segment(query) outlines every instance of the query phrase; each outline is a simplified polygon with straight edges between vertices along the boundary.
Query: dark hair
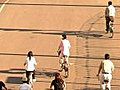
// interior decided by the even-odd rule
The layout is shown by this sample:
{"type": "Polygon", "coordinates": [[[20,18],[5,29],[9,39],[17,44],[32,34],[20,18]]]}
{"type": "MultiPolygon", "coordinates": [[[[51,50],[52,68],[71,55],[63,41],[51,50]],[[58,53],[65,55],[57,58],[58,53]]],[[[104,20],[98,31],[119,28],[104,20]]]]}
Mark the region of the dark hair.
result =
{"type": "Polygon", "coordinates": [[[66,39],[67,38],[66,33],[63,33],[62,35],[63,39],[66,39]]]}
{"type": "Polygon", "coordinates": [[[55,80],[57,80],[59,82],[63,84],[64,82],[60,75],[60,73],[56,72],[55,75],[55,80]]]}
{"type": "Polygon", "coordinates": [[[110,55],[109,54],[105,54],[105,59],[109,59],[110,57],[110,55]]]}
{"type": "Polygon", "coordinates": [[[32,56],[33,56],[33,52],[31,51],[29,51],[27,55],[27,58],[28,56],[30,61],[32,56]]]}
{"type": "Polygon", "coordinates": [[[112,5],[112,1],[108,1],[108,5],[112,5]]]}
{"type": "Polygon", "coordinates": [[[55,75],[56,80],[58,77],[59,79],[60,74],[61,73],[56,72],[55,75]]]}

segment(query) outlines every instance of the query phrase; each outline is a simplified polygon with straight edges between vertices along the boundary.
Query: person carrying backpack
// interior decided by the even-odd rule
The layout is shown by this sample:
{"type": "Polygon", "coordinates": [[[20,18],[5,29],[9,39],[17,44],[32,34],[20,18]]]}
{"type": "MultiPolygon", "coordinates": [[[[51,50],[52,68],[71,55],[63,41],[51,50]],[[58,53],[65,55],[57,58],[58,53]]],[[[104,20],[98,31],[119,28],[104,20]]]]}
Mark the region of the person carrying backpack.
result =
{"type": "Polygon", "coordinates": [[[108,88],[106,89],[111,90],[111,85],[110,85],[112,78],[112,73],[114,70],[114,65],[110,59],[110,55],[109,54],[105,54],[105,60],[101,61],[101,64],[100,64],[97,76],[99,76],[99,75],[101,71],[101,76],[100,81],[101,85],[100,85],[102,89],[103,90],[105,90],[105,88],[108,88]],[[107,86],[108,87],[106,87],[106,86],[107,86]]]}
{"type": "Polygon", "coordinates": [[[60,73],[56,72],[58,73],[55,73],[55,78],[56,79],[52,80],[50,87],[50,90],[66,90],[66,84],[62,78],[61,77],[60,73]]]}

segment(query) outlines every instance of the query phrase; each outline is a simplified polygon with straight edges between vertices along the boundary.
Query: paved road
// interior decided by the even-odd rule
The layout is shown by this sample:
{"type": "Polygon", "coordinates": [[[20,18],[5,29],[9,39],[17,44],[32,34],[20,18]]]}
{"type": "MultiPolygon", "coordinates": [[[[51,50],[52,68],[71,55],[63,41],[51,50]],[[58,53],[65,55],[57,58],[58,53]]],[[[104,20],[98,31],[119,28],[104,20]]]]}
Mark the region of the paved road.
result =
{"type": "MultiPolygon", "coordinates": [[[[27,52],[31,49],[34,53],[38,63],[36,71],[37,82],[34,83],[34,90],[44,90],[48,88],[52,79],[54,78],[53,75],[54,72],[58,71],[59,67],[58,62],[58,58],[56,53],[57,47],[59,43],[61,33],[66,32],[70,41],[72,46],[71,53],[70,62],[73,63],[70,67],[70,77],[64,80],[67,82],[67,90],[97,90],[99,87],[99,83],[97,79],[96,74],[98,69],[98,65],[106,52],[110,53],[113,61],[115,64],[116,68],[113,79],[112,84],[112,88],[115,90],[119,90],[119,61],[119,22],[119,8],[116,16],[115,27],[115,34],[114,38],[110,39],[108,37],[109,35],[104,34],[104,28],[105,23],[104,18],[104,7],[106,4],[107,0],[90,0],[92,1],[86,0],[75,0],[77,1],[71,0],[62,0],[58,1],[54,0],[51,1],[47,0],[36,0],[38,1],[32,0],[11,0],[8,2],[12,4],[6,4],[5,6],[0,14],[0,46],[1,44],[0,51],[1,68],[0,71],[0,78],[5,81],[8,87],[13,90],[18,90],[19,85],[21,80],[24,74],[24,68],[23,64],[25,60],[27,52]]],[[[118,5],[119,0],[114,0],[115,5],[118,5]]],[[[63,75],[65,73],[60,73],[63,75]]]]}

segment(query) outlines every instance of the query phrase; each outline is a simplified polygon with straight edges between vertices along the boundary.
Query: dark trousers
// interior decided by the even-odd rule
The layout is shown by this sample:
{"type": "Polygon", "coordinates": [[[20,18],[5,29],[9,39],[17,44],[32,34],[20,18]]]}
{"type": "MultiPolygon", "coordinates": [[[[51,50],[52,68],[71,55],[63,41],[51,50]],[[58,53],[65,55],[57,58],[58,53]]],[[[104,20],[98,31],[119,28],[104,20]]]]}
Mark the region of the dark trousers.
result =
{"type": "Polygon", "coordinates": [[[114,31],[110,30],[110,22],[114,23],[112,22],[114,22],[114,18],[110,16],[111,17],[106,17],[106,29],[107,33],[109,31],[112,33],[114,31]]]}
{"type": "Polygon", "coordinates": [[[28,79],[30,75],[30,73],[33,73],[32,76],[33,79],[35,79],[35,70],[33,71],[26,71],[27,82],[29,82],[29,79],[28,79]]]}

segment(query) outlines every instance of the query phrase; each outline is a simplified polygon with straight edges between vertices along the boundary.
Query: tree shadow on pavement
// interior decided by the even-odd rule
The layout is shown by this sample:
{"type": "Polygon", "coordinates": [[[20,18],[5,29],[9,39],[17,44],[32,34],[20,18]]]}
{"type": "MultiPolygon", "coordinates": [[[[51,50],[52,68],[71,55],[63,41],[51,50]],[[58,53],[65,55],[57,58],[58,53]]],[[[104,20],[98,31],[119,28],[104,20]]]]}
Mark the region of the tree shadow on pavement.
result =
{"type": "Polygon", "coordinates": [[[10,68],[12,69],[4,70],[0,70],[0,73],[4,73],[13,74],[24,74],[25,73],[25,69],[17,68],[10,68]]]}
{"type": "Polygon", "coordinates": [[[6,82],[5,80],[6,83],[17,84],[22,84],[22,77],[7,77],[6,82]]]}
{"type": "Polygon", "coordinates": [[[36,77],[41,78],[50,78],[54,77],[56,72],[58,71],[58,69],[48,68],[43,68],[41,69],[37,69],[36,72],[36,77]]]}

